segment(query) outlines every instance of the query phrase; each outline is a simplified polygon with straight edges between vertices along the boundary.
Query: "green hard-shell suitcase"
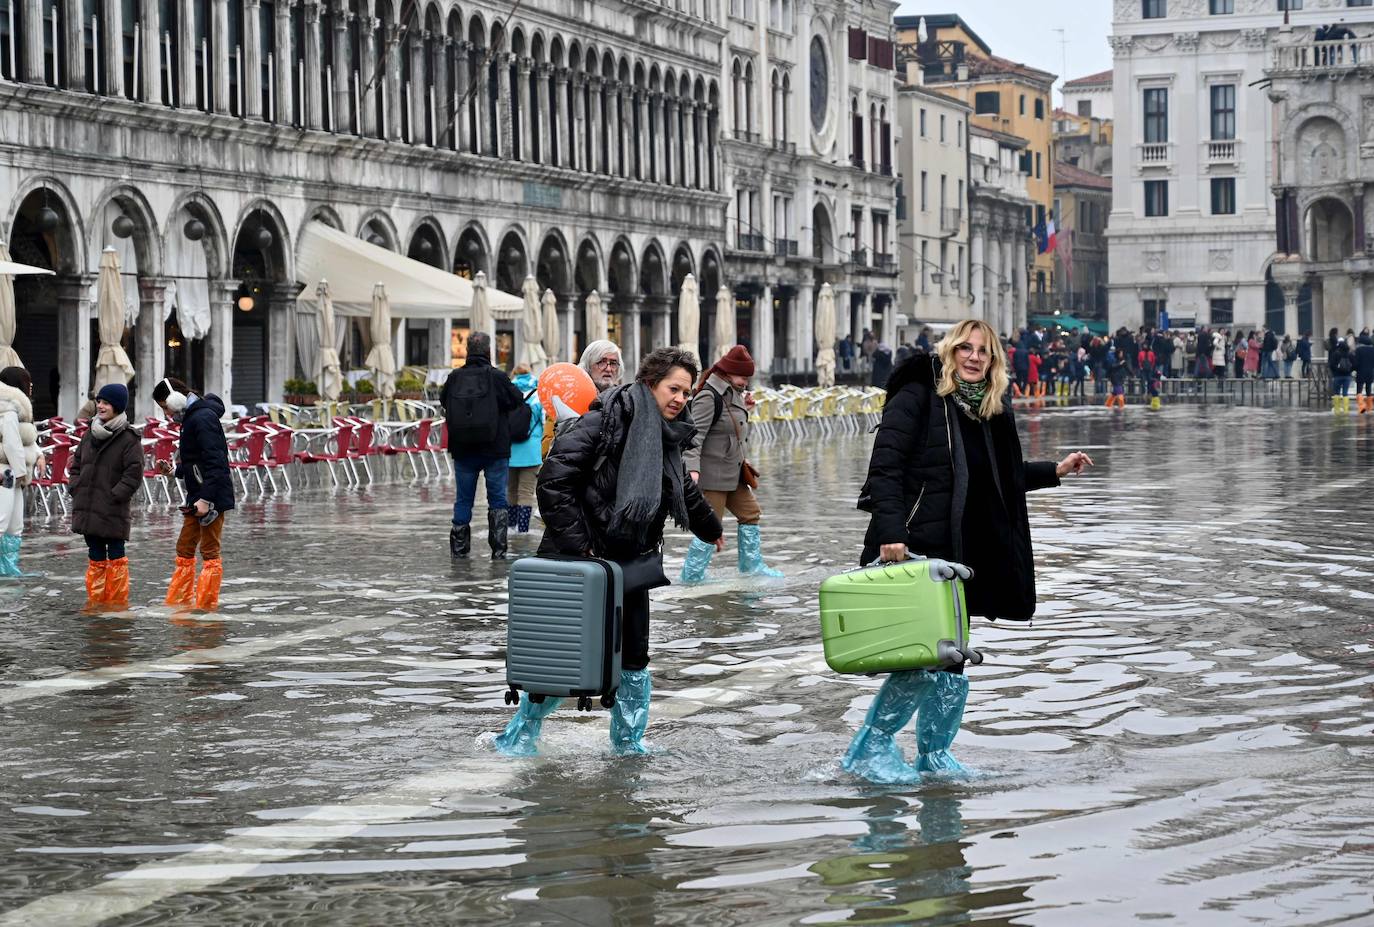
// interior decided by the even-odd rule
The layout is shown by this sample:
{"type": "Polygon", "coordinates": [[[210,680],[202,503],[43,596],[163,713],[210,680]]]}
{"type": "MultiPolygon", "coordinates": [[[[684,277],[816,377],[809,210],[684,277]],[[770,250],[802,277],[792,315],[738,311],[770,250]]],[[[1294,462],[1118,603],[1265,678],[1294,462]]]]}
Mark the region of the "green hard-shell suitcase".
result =
{"type": "Polygon", "coordinates": [[[920,669],[938,669],[967,662],[982,663],[982,655],[969,647],[969,623],[963,585],[945,560],[910,560],[903,563],[886,563],[829,577],[820,587],[821,627],[827,665],[839,673],[868,674],[920,669]]]}

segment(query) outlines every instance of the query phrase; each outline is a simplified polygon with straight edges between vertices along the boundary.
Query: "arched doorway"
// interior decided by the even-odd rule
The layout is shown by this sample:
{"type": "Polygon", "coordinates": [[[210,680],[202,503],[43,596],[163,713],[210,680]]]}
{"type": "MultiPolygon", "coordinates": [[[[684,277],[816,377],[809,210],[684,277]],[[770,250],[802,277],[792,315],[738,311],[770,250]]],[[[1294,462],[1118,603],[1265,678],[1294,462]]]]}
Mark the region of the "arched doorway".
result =
{"type": "Polygon", "coordinates": [[[14,261],[57,271],[57,276],[17,276],[13,278],[16,312],[15,350],[33,378],[33,410],[36,418],[46,418],[61,412],[73,417],[89,382],[89,373],[76,364],[61,364],[61,346],[79,344],[79,324],[89,324],[88,296],[94,290],[77,275],[84,264],[78,219],[55,189],[38,187],[24,198],[11,224],[9,246],[14,261]]]}
{"type": "Polygon", "coordinates": [[[287,282],[287,245],[282,225],[267,207],[257,207],[248,212],[239,224],[231,257],[232,279],[238,281],[232,302],[231,378],[225,401],[244,406],[250,410],[280,390],[283,384],[274,381],[285,376],[285,345],[278,342],[274,315],[285,313],[272,305],[280,299],[279,287],[287,282]]]}
{"type": "Polygon", "coordinates": [[[1324,197],[1313,202],[1308,208],[1305,218],[1305,241],[1308,260],[1315,263],[1327,263],[1343,261],[1354,253],[1354,223],[1351,211],[1344,202],[1332,197],[1324,197]]]}
{"type": "MultiPolygon", "coordinates": [[[[1285,317],[1286,308],[1283,290],[1273,279],[1271,270],[1266,269],[1265,302],[1265,326],[1280,335],[1289,334],[1296,340],[1303,333],[1313,333],[1313,291],[1310,283],[1305,283],[1300,287],[1298,297],[1297,331],[1288,332],[1285,317]]],[[[1314,333],[1320,338],[1322,333],[1314,333]]]]}
{"type": "Polygon", "coordinates": [[[212,324],[212,290],[225,273],[227,245],[222,221],[210,200],[194,196],[174,210],[166,234],[166,264],[167,284],[163,294],[164,314],[161,333],[163,346],[162,375],[177,378],[200,389],[207,386],[207,347],[212,324]]]}

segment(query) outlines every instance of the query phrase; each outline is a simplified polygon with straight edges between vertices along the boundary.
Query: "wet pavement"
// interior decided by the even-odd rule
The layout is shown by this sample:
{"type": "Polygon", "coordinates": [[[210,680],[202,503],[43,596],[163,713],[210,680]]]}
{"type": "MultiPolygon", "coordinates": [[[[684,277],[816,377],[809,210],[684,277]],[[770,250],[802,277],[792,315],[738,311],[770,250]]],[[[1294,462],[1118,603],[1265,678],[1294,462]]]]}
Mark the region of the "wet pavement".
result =
{"type": "Polygon", "coordinates": [[[820,580],[856,559],[865,520],[853,507],[867,457],[867,438],[852,435],[760,447],[765,551],[787,578],[762,584],[731,577],[732,558],[716,558],[711,585],[654,594],[652,757],[618,759],[607,750],[605,712],[558,711],[546,724],[541,758],[506,761],[477,744],[478,735],[503,726],[504,564],[450,564],[445,546],[450,487],[385,485],[361,493],[313,491],[243,506],[226,531],[226,582],[220,615],[176,617],[160,605],[176,524],[162,514],[139,516],[132,545],[134,609],[122,615],[80,615],[84,548],[57,523],[31,530],[27,565],[48,575],[0,590],[0,925],[485,925],[1099,924],[1159,920],[1191,925],[1371,923],[1374,896],[1374,530],[1367,513],[1374,482],[1374,419],[1297,410],[1184,406],[1157,413],[1051,408],[1019,415],[1029,458],[1087,449],[1098,469],[1031,500],[1041,608],[1034,626],[976,624],[974,643],[984,651],[955,753],[981,773],[974,781],[879,789],[847,777],[836,764],[878,681],[832,674],[821,659],[815,601],[820,580]]]}

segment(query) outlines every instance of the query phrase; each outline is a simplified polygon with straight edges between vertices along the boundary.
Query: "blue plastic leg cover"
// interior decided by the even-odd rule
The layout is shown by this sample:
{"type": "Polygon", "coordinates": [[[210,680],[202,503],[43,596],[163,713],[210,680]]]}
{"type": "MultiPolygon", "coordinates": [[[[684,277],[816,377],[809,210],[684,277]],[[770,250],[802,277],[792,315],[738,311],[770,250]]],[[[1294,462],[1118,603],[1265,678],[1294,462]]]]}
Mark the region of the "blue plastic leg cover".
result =
{"type": "Polygon", "coordinates": [[[537,753],[538,740],[543,720],[558,707],[563,699],[546,696],[542,703],[534,703],[529,700],[529,695],[522,692],[518,709],[502,734],[495,738],[494,744],[498,751],[509,756],[530,756],[537,753]]]}
{"type": "Polygon", "coordinates": [[[906,762],[894,738],[908,723],[934,685],[933,674],[920,670],[891,673],[875,698],[861,727],[856,734],[842,762],[844,770],[879,784],[908,784],[920,781],[920,771],[906,762]]]}
{"type": "Polygon", "coordinates": [[[918,755],[917,766],[921,771],[950,774],[962,774],[968,771],[949,752],[961,723],[967,699],[969,684],[966,675],[937,672],[932,674],[935,682],[920,705],[916,726],[918,755]]]}
{"type": "Polygon", "coordinates": [[[0,577],[20,577],[22,574],[19,567],[19,556],[22,539],[20,535],[2,534],[0,538],[0,577]]]}
{"type": "Polygon", "coordinates": [[[648,670],[622,670],[620,685],[616,693],[616,701],[611,710],[609,736],[614,751],[619,755],[647,754],[651,750],[642,742],[647,727],[652,684],[648,670]]]}
{"type": "Polygon", "coordinates": [[[698,539],[694,538],[690,546],[681,572],[680,581],[685,584],[694,584],[704,581],[707,569],[714,553],[714,546],[698,539]]]}
{"type": "Polygon", "coordinates": [[[783,577],[783,572],[768,567],[764,562],[761,550],[761,539],[759,525],[739,525],[737,538],[739,565],[739,571],[744,574],[773,578],[783,577]]]}

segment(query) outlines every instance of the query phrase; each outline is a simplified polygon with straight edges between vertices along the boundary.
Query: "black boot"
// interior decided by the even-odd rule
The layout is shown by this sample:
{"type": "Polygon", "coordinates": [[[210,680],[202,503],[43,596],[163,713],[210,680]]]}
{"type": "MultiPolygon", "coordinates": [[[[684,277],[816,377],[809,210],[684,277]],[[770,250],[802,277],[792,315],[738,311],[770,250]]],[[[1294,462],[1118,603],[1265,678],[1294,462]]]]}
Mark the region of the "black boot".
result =
{"type": "Polygon", "coordinates": [[[508,542],[509,510],[504,509],[488,512],[489,536],[489,544],[492,549],[492,560],[501,560],[506,558],[508,542]]]}
{"type": "Polygon", "coordinates": [[[452,526],[449,534],[451,556],[456,559],[465,559],[469,555],[471,543],[471,532],[470,525],[452,526]]]}

